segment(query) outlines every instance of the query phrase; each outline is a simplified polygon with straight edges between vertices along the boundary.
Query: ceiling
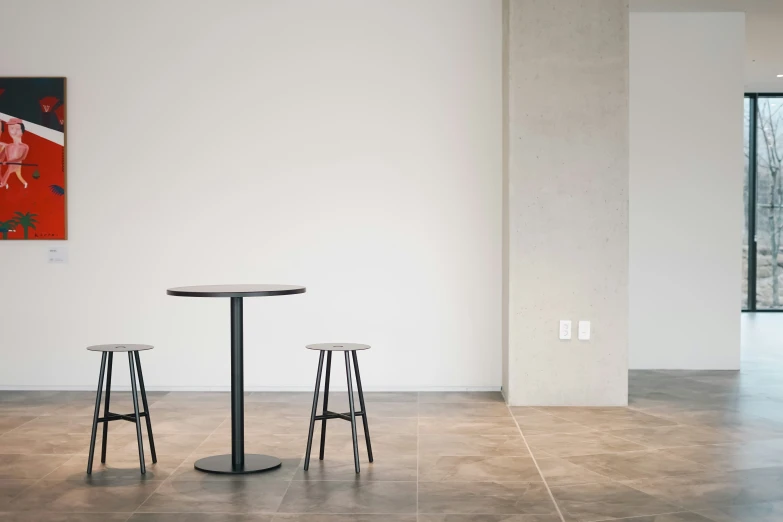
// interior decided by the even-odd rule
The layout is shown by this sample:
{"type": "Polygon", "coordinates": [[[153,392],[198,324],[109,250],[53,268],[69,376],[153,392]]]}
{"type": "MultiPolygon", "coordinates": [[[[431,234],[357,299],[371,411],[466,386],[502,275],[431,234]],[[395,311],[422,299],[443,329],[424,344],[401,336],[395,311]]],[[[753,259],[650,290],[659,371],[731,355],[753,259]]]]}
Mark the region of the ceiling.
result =
{"type": "Polygon", "coordinates": [[[630,0],[629,4],[631,12],[746,12],[746,63],[745,80],[747,92],[783,92],[783,78],[776,78],[777,73],[783,75],[783,0],[630,0]]]}

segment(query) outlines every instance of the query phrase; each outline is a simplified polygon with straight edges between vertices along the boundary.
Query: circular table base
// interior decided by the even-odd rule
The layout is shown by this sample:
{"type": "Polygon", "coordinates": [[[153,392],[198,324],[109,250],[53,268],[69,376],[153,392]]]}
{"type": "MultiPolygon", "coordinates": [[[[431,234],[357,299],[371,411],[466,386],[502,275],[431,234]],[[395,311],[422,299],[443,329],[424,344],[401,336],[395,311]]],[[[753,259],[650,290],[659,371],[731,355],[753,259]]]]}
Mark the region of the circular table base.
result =
{"type": "Polygon", "coordinates": [[[282,462],[277,458],[271,456],[256,454],[245,454],[245,463],[243,468],[239,469],[234,469],[232,463],[232,455],[227,454],[207,457],[197,460],[194,465],[195,469],[205,472],[223,474],[245,474],[261,472],[279,468],[282,462]]]}

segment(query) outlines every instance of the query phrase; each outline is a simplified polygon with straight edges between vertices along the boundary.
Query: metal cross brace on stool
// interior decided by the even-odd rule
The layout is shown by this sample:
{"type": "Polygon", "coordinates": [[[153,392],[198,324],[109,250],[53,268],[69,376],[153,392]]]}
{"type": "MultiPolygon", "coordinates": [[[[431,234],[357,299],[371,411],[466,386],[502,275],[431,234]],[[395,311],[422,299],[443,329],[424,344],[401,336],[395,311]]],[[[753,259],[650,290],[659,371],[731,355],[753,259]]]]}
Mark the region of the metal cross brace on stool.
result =
{"type": "MultiPolygon", "coordinates": [[[[314,420],[323,420],[334,419],[339,418],[347,421],[352,422],[350,411],[349,413],[338,413],[327,411],[324,414],[315,416],[314,420]]],[[[363,416],[365,413],[362,411],[354,412],[354,416],[363,416]]]]}

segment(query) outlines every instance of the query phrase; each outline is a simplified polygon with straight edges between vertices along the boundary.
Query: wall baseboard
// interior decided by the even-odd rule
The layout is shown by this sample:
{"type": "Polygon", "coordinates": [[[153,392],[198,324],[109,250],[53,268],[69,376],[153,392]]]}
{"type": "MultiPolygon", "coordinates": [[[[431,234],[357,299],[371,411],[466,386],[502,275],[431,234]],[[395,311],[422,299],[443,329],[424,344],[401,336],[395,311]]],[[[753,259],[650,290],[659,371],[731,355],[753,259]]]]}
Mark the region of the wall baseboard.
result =
{"type": "MultiPolygon", "coordinates": [[[[364,387],[364,391],[369,392],[501,392],[501,386],[472,387],[468,386],[440,387],[364,387]]],[[[38,385],[0,385],[0,391],[96,391],[96,385],[84,386],[38,385]]],[[[230,386],[184,386],[178,387],[156,386],[146,386],[148,392],[227,392],[231,390],[230,386]]],[[[281,387],[245,386],[245,392],[313,392],[313,387],[281,387]]],[[[130,391],[130,386],[112,385],[112,391],[130,391]]],[[[333,387],[329,390],[333,392],[347,392],[347,388],[333,387]]]]}

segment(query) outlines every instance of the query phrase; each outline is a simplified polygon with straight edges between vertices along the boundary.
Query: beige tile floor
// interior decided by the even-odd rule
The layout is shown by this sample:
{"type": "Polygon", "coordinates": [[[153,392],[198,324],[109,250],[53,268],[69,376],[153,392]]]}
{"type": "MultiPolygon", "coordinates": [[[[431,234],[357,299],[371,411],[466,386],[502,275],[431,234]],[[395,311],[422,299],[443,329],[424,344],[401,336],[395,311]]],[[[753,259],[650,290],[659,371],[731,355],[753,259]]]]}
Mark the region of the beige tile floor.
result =
{"type": "MultiPolygon", "coordinates": [[[[369,417],[376,462],[368,465],[362,448],[362,474],[354,474],[349,424],[337,420],[329,422],[325,461],[313,459],[309,472],[302,471],[311,395],[306,393],[247,393],[246,451],[273,454],[284,460],[281,469],[261,475],[226,477],[203,474],[192,469],[196,458],[230,451],[229,397],[224,393],[150,393],[150,407],[159,459],[143,478],[139,473],[133,424],[115,422],[110,427],[108,460],[87,479],[85,469],[94,394],[90,392],[0,392],[0,522],[22,521],[61,522],[209,522],[226,520],[236,522],[537,522],[622,520],[631,522],[783,522],[783,341],[783,313],[743,317],[743,372],[631,371],[629,408],[506,407],[498,393],[367,393],[369,417]]],[[[112,411],[131,411],[129,393],[114,393],[112,411]]],[[[334,392],[331,401],[333,410],[347,410],[345,395],[334,392]]]]}

